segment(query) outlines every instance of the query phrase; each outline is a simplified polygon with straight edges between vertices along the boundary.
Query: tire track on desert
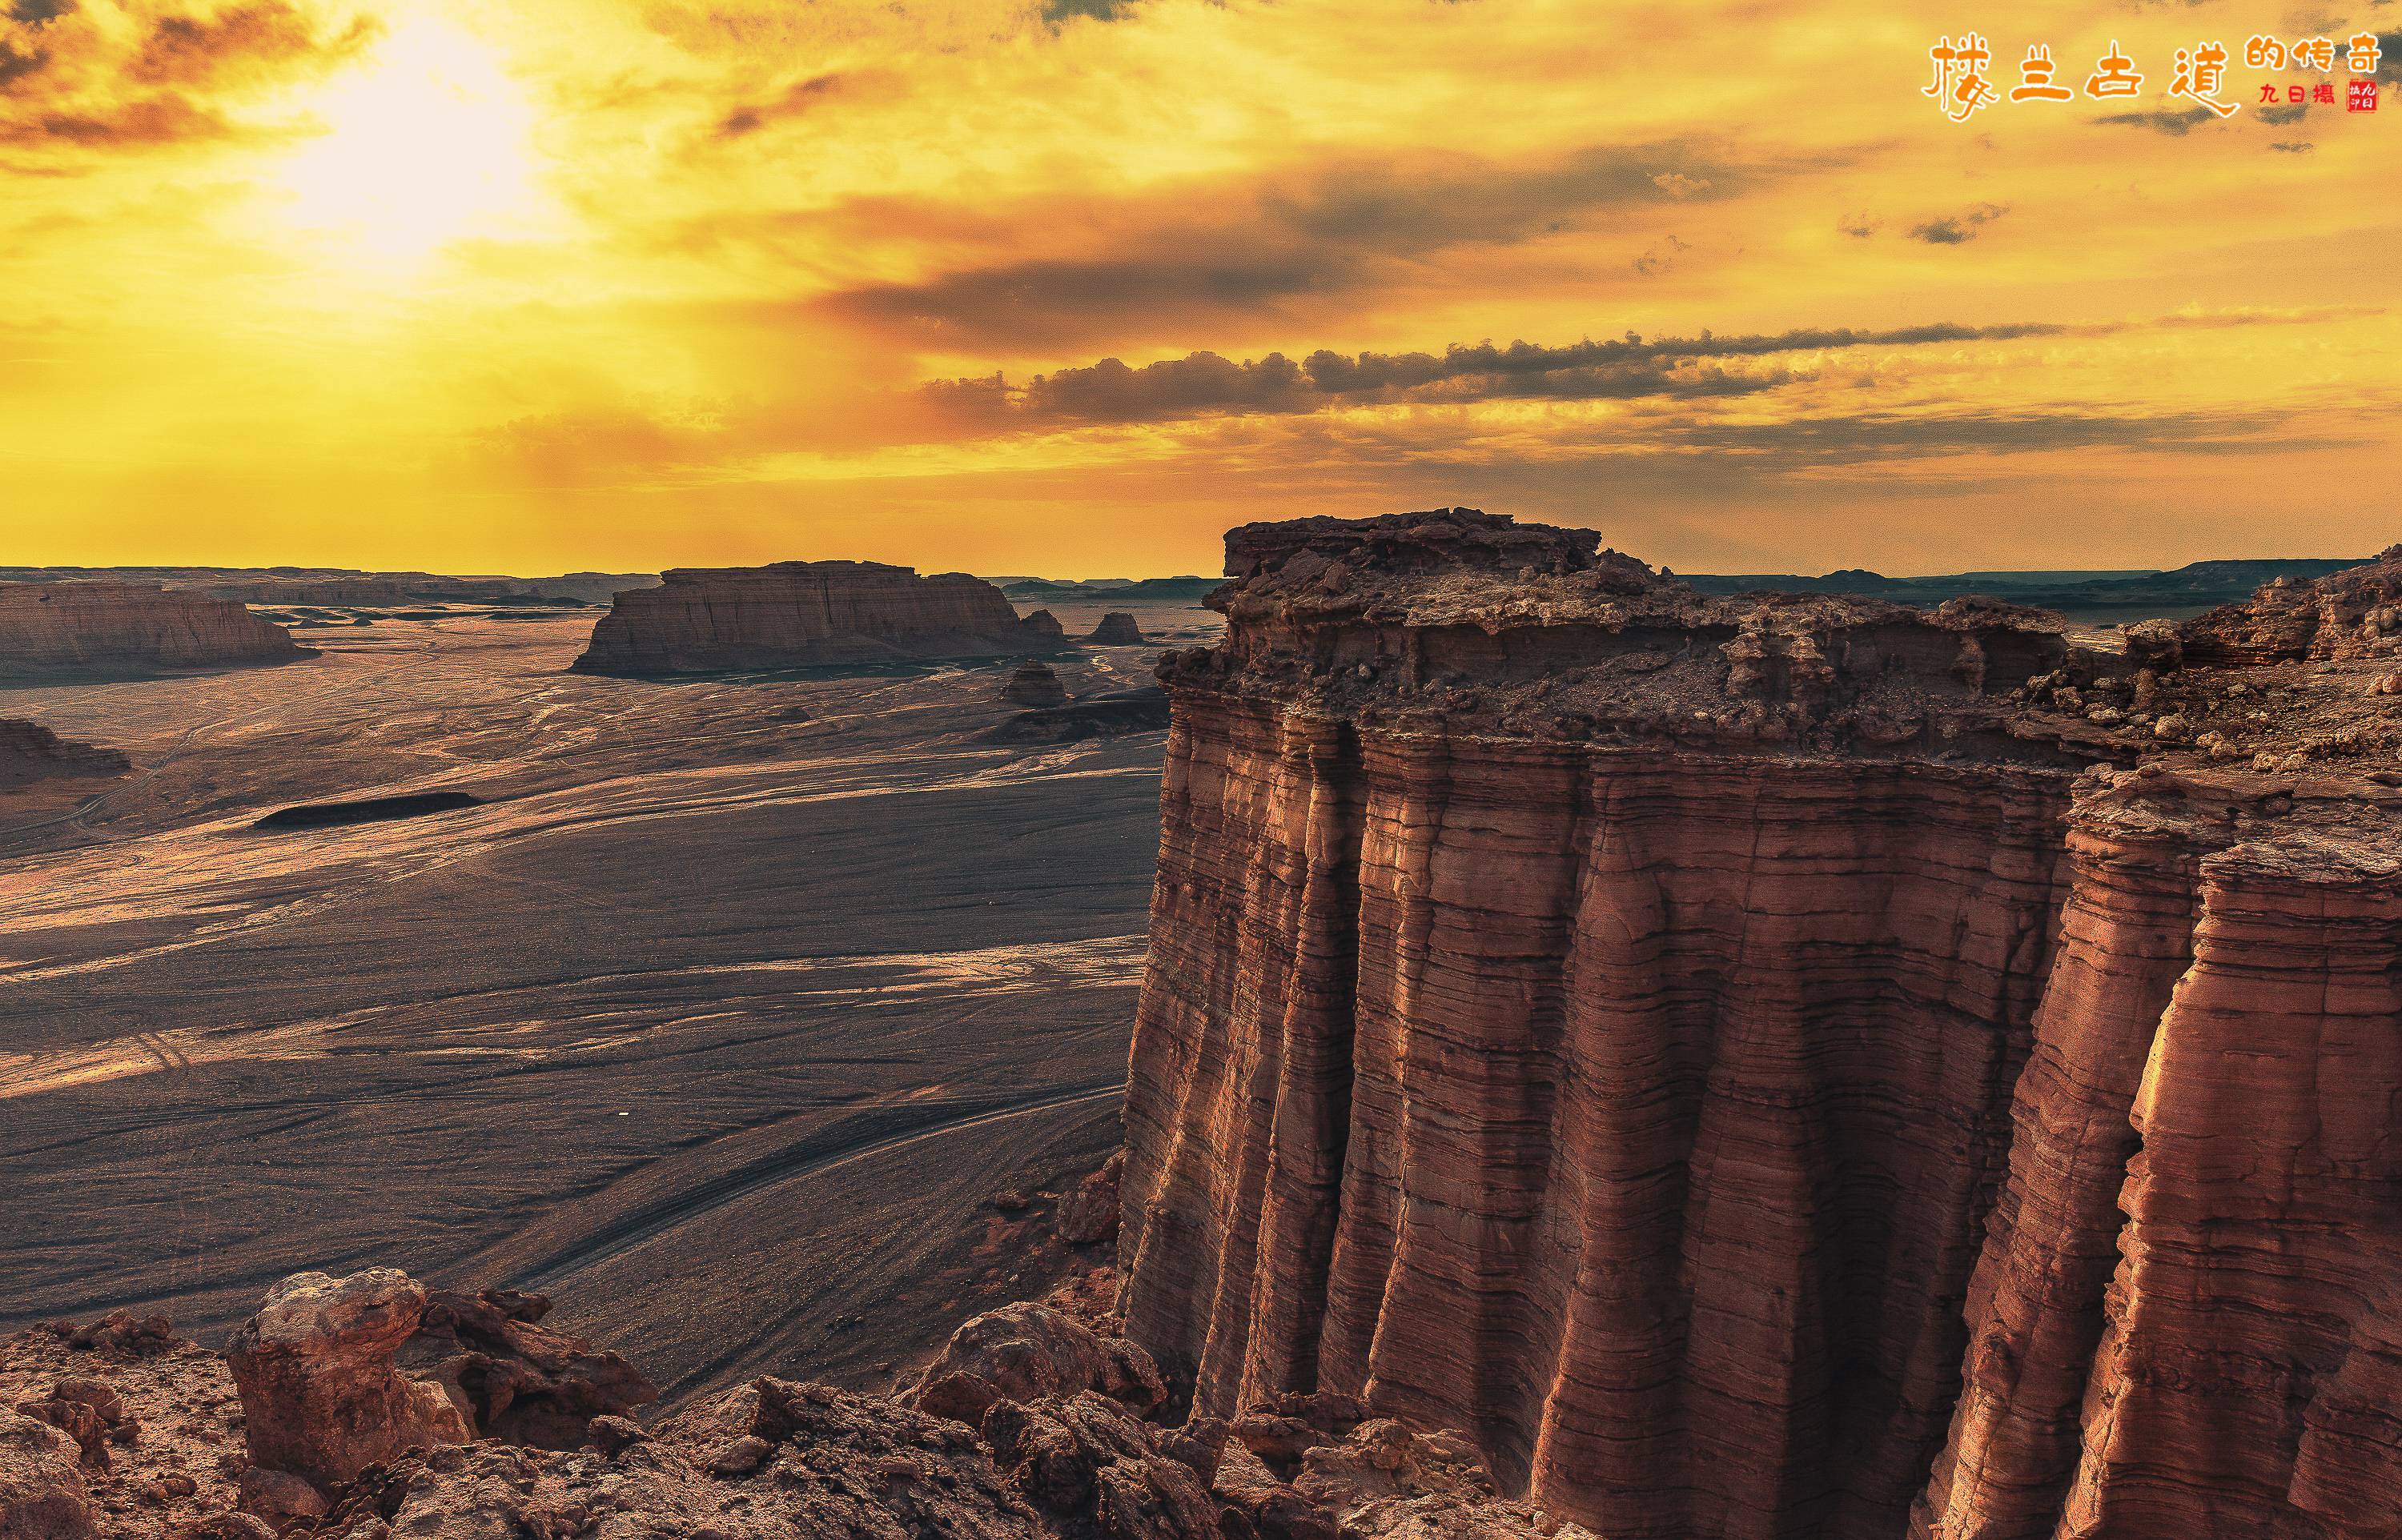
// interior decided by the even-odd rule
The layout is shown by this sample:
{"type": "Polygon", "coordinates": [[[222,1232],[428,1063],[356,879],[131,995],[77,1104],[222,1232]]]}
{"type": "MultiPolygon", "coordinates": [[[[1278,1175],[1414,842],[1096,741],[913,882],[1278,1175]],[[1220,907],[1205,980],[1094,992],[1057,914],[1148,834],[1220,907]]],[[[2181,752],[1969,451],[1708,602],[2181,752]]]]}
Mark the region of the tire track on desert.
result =
{"type": "Polygon", "coordinates": [[[860,1160],[1008,1118],[1080,1105],[1123,1094],[1124,1080],[1120,1078],[1004,1100],[952,1101],[927,1107],[930,1114],[889,1127],[903,1108],[867,1116],[867,1121],[888,1124],[881,1132],[836,1129],[806,1139],[788,1149],[750,1162],[672,1198],[647,1204],[511,1273],[511,1286],[546,1290],[569,1275],[618,1257],[691,1220],[794,1177],[819,1174],[860,1160]]]}

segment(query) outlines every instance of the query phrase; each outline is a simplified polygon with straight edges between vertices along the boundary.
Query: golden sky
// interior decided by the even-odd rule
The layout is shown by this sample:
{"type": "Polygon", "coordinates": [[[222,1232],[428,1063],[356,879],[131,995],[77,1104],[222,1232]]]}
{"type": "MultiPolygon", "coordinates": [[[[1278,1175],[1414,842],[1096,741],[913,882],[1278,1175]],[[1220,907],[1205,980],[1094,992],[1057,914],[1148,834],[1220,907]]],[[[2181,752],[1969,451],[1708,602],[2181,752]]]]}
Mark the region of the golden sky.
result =
{"type": "Polygon", "coordinates": [[[530,572],[852,556],[1000,573],[1133,575],[1216,571],[1220,531],[1249,518],[1461,504],[1597,527],[1620,549],[1696,571],[2159,566],[2215,556],[2365,554],[2402,537],[2395,493],[2402,4],[2281,11],[2273,4],[1632,5],[1541,0],[0,0],[0,562],[332,564],[530,572]],[[1955,124],[1928,95],[1931,45],[1972,29],[1988,41],[1997,103],[1955,124]],[[2226,118],[2171,92],[2179,48],[2224,45],[2226,118]],[[2342,44],[2330,70],[2247,65],[2253,34],[2342,44]],[[2132,99],[2089,100],[2080,89],[2114,40],[2145,79],[2132,99]],[[2008,101],[2032,45],[2046,47],[2072,102],[2008,101]],[[2350,37],[2385,34],[2375,74],[2351,71],[2350,37]],[[2338,102],[2284,104],[2285,88],[2325,81],[2338,102]],[[2377,111],[2347,111],[2352,81],[2371,81],[2377,111]]]}

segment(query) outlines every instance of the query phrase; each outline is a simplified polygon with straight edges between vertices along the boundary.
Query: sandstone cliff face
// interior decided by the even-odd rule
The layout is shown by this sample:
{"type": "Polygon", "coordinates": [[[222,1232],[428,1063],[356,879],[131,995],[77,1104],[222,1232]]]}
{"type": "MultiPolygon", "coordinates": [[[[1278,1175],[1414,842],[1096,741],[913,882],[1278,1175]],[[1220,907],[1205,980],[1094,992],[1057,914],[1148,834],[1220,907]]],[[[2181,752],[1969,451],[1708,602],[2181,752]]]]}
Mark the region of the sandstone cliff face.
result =
{"type": "Polygon", "coordinates": [[[2402,1145],[2392,1110],[2402,1092],[2402,901],[2393,897],[2402,796],[2372,778],[2395,759],[2391,700],[2334,662],[2165,674],[2070,649],[2042,616],[1968,600],[1928,613],[1852,599],[1705,599],[1572,532],[1459,513],[1253,527],[1230,535],[1227,641],[1162,664],[1173,704],[1151,952],[1130,1067],[1121,1250],[1128,1331],[1216,1413],[1278,1393],[1323,1391],[1475,1437],[1504,1484],[1617,1540],[1636,1536],[2386,1535],[2402,1497],[2402,1145]],[[2342,719],[2296,746],[2223,752],[2271,691],[2285,718],[2342,719]]]}
{"type": "Polygon", "coordinates": [[[280,662],[311,655],[283,629],[226,600],[141,584],[93,582],[52,584],[0,584],[0,680],[62,676],[100,677],[280,662]]]}
{"type": "Polygon", "coordinates": [[[871,663],[905,658],[987,656],[1056,650],[1059,628],[1021,620],[998,587],[964,573],[920,576],[911,569],[867,562],[782,562],[761,568],[670,571],[660,586],[618,593],[575,667],[589,672],[647,674],[871,663]]]}

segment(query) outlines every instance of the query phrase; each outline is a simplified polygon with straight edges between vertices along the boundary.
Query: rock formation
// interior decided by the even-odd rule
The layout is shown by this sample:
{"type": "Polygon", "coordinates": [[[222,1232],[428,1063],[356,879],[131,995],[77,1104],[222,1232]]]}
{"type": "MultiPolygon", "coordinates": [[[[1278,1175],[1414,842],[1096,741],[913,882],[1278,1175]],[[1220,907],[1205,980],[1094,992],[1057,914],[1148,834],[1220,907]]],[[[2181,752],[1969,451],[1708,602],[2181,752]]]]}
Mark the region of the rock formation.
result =
{"type": "Polygon", "coordinates": [[[1017,1303],[976,1316],[961,1326],[922,1380],[914,1398],[918,1409],[975,1425],[996,1402],[1095,1392],[1129,1409],[1138,1418],[1157,1409],[1166,1398],[1166,1390],[1149,1354],[1120,1339],[1105,1338],[1056,1311],[1030,1303],[1017,1303]]]}
{"type": "Polygon", "coordinates": [[[1134,614],[1125,612],[1111,612],[1105,613],[1086,639],[1096,645],[1139,645],[1145,640],[1134,614]]]}
{"type": "Polygon", "coordinates": [[[311,654],[283,628],[253,615],[237,603],[151,585],[99,582],[0,584],[0,679],[132,676],[150,673],[283,662],[311,654]]]}
{"type": "Polygon", "coordinates": [[[1051,666],[1039,660],[1030,659],[1018,666],[1001,691],[1001,698],[1010,703],[1031,708],[1064,706],[1069,699],[1067,692],[1051,666]]]}
{"type": "Polygon", "coordinates": [[[417,1330],[426,1304],[425,1289],[398,1270],[378,1268],[338,1279],[316,1272],[287,1277],[271,1289],[259,1312],[243,1324],[228,1353],[228,1365],[242,1396],[251,1457],[258,1465],[301,1478],[322,1489],[346,1482],[369,1464],[387,1463],[412,1448],[468,1441],[473,1435],[459,1407],[435,1383],[405,1377],[393,1367],[396,1354],[417,1330]]]}
{"type": "Polygon", "coordinates": [[[85,1540],[100,1533],[79,1470],[76,1446],[70,1437],[42,1422],[17,1412],[0,1409],[0,1534],[14,1540],[85,1540]]]}
{"type": "Polygon", "coordinates": [[[1103,692],[1056,705],[1025,709],[993,729],[988,736],[995,741],[1010,743],[1060,743],[1121,734],[1161,730],[1168,725],[1169,705],[1166,694],[1155,685],[1128,690],[1103,692]]]}
{"type": "Polygon", "coordinates": [[[911,569],[866,561],[781,562],[760,568],[670,571],[660,586],[619,593],[574,667],[581,671],[637,675],[875,663],[911,658],[989,656],[1051,650],[1060,641],[1058,624],[1042,612],[1023,621],[996,586],[961,572],[921,577],[911,569]]]}
{"type": "Polygon", "coordinates": [[[0,792],[14,790],[37,782],[114,777],[127,773],[131,765],[120,751],[61,739],[48,728],[24,719],[0,719],[0,792]]]}
{"type": "Polygon", "coordinates": [[[568,1449],[579,1446],[593,1417],[624,1414],[656,1399],[656,1388],[622,1356],[595,1348],[587,1341],[539,1326],[552,1307],[548,1297],[512,1290],[489,1290],[474,1294],[432,1289],[414,1335],[397,1359],[405,1368],[421,1367],[468,1414],[476,1436],[542,1448],[568,1449]]]}
{"type": "Polygon", "coordinates": [[[1832,596],[1703,597],[1577,532],[1453,512],[1249,526],[1229,534],[1224,643],[1162,662],[1173,706],[1151,945],[1130,1067],[1121,1248],[1126,1327],[1210,1416],[1304,1392],[1470,1434],[1507,1491],[1616,1539],[2387,1534],[2402,1492],[2402,1224],[2392,1108],[2402,1101],[2401,694],[2391,606],[2402,560],[2287,587],[2116,653],[2072,646],[2044,614],[1969,598],[1929,612],[1832,596]]]}

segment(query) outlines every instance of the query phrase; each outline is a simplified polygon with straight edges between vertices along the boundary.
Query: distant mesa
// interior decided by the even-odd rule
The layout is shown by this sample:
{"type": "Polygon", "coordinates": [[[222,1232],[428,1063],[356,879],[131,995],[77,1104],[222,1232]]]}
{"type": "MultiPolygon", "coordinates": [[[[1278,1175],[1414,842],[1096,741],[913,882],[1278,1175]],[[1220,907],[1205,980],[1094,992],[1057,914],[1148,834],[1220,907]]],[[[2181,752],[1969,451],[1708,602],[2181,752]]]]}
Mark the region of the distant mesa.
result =
{"type": "Polygon", "coordinates": [[[884,663],[915,659],[989,657],[1064,650],[1064,628],[1045,612],[1021,619],[999,587],[963,572],[922,576],[908,567],[838,560],[777,563],[758,568],[670,570],[658,587],[619,593],[573,667],[582,672],[639,676],[884,663]]]}
{"type": "Polygon", "coordinates": [[[434,602],[518,606],[576,607],[607,604],[615,593],[658,584],[658,574],[583,571],[531,578],[498,575],[450,575],[414,571],[367,572],[348,569],[169,567],[76,568],[0,567],[0,581],[42,583],[110,582],[161,585],[173,592],[197,594],[254,606],[392,607],[434,602]]]}
{"type": "Polygon", "coordinates": [[[1017,667],[1001,694],[1003,700],[1021,706],[1037,708],[1065,705],[1070,697],[1056,672],[1049,665],[1038,660],[1028,660],[1017,667]]]}
{"type": "Polygon", "coordinates": [[[2045,571],[1981,571],[1933,576],[1894,577],[1861,569],[1840,570],[1816,577],[1775,573],[1682,574],[1682,580],[1702,594],[1725,597],[1761,592],[1810,593],[1871,598],[1931,608],[1953,598],[1975,595],[2056,611],[2070,618],[2094,622],[2153,616],[2187,618],[2212,607],[2243,600],[2261,584],[2284,578],[2302,583],[2358,565],[2360,558],[2265,558],[2199,561],[2175,570],[2045,571]]]}
{"type": "Polygon", "coordinates": [[[313,829],[407,818],[481,805],[485,799],[464,791],[444,791],[293,805],[271,812],[256,820],[252,827],[262,830],[313,829]]]}
{"type": "Polygon", "coordinates": [[[1157,685],[1094,694],[1056,706],[1037,708],[1017,713],[986,735],[992,741],[1009,743],[1059,743],[1165,729],[1169,725],[1170,710],[1168,695],[1157,685]]]}
{"type": "Polygon", "coordinates": [[[1221,578],[1189,575],[1144,580],[1110,579],[1073,581],[1022,576],[993,579],[1014,601],[1037,603],[1192,605],[1223,584],[1221,578]]]}
{"type": "Polygon", "coordinates": [[[287,631],[228,600],[142,584],[99,582],[0,584],[0,681],[69,678],[126,678],[177,671],[280,663],[315,654],[297,644],[287,631]]]}
{"type": "Polygon", "coordinates": [[[128,758],[117,750],[62,739],[46,726],[24,719],[0,719],[0,791],[18,790],[37,782],[94,778],[110,778],[126,774],[131,768],[128,758]]]}
{"type": "Polygon", "coordinates": [[[1135,616],[1128,612],[1110,612],[1105,614],[1086,639],[1097,645],[1139,645],[1146,641],[1135,616]]]}

